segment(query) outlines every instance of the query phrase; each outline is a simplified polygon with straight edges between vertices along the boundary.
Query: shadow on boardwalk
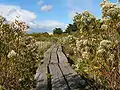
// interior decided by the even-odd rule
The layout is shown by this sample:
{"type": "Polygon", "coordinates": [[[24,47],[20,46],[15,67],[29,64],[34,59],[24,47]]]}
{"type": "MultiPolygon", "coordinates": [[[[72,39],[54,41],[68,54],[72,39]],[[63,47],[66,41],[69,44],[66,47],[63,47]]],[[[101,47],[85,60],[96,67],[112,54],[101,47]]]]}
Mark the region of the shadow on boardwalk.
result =
{"type": "MultiPolygon", "coordinates": [[[[59,45],[53,45],[55,46],[51,46],[51,48],[45,53],[44,58],[44,63],[40,66],[36,72],[36,79],[37,83],[36,90],[100,90],[101,87],[103,88],[103,87],[96,84],[93,84],[96,82],[93,80],[89,80],[89,79],[82,77],[84,76],[79,76],[71,67],[69,64],[70,63],[69,58],[66,57],[62,50],[62,47],[59,45]]],[[[73,63],[72,61],[71,65],[73,63]]],[[[103,90],[105,89],[101,89],[103,90]]]]}
{"type": "MultiPolygon", "coordinates": [[[[65,75],[68,79],[69,77],[68,81],[69,83],[69,87],[73,87],[70,89],[68,89],[68,85],[67,87],[66,82],[64,82],[64,78],[61,77],[61,79],[55,79],[53,83],[51,84],[55,85],[52,87],[57,89],[56,90],[59,88],[63,87],[62,88],[62,90],[86,90],[85,87],[86,86],[84,80],[83,82],[81,81],[80,83],[78,76],[76,75],[72,75],[72,73],[70,74],[65,75]],[[77,86],[76,84],[77,81],[77,86]],[[74,78],[74,79],[73,80],[73,78],[74,78]],[[82,86],[82,84],[83,84],[83,85],[82,86]]],[[[38,86],[36,90],[46,90],[46,88],[43,88],[49,86],[44,84],[42,86],[42,84],[38,86]]],[[[47,90],[51,90],[49,87],[47,90]]],[[[43,80],[39,81],[39,82],[43,82],[41,81],[43,80]]],[[[52,79],[52,78],[51,77],[51,79],[52,79]]]]}
{"type": "MultiPolygon", "coordinates": [[[[72,75],[72,73],[70,74],[65,75],[66,79],[67,77],[67,82],[69,82],[69,87],[73,87],[69,90],[85,90],[85,85],[86,87],[85,82],[86,81],[80,81],[77,75],[72,75]],[[77,86],[76,84],[77,81],[77,86]]],[[[64,81],[64,79],[59,79],[61,80],[56,80],[53,84],[57,85],[52,87],[56,88],[65,87],[61,90],[68,90],[68,89],[64,81]],[[57,84],[58,83],[60,84],[57,84]]]]}

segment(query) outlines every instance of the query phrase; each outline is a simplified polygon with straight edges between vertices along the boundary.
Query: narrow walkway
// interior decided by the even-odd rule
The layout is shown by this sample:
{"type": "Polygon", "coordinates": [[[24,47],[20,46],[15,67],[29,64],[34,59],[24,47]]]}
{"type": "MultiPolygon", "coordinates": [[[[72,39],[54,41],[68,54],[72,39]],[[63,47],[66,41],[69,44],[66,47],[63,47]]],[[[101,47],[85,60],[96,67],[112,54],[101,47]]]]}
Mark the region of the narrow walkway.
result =
{"type": "Polygon", "coordinates": [[[44,63],[37,69],[36,73],[35,78],[37,82],[36,90],[86,90],[84,89],[85,83],[85,81],[81,79],[82,78],[78,75],[77,74],[70,66],[68,62],[67,58],[62,51],[62,47],[59,45],[54,45],[46,51],[44,55],[44,63]]]}

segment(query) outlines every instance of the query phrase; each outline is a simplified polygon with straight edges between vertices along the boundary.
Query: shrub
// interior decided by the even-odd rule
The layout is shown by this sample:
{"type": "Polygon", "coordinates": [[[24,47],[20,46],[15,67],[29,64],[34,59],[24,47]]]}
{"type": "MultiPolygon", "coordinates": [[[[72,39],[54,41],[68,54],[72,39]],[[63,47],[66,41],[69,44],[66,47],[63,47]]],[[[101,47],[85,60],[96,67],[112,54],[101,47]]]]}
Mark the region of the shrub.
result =
{"type": "MultiPolygon", "coordinates": [[[[76,70],[81,74],[89,78],[91,78],[95,80],[96,82],[97,83],[102,85],[106,87],[111,89],[116,90],[120,89],[120,64],[119,66],[120,62],[120,42],[119,29],[120,11],[119,13],[120,8],[117,4],[111,3],[105,0],[101,3],[102,11],[102,19],[98,20],[90,13],[87,11],[84,12],[76,15],[73,20],[76,25],[77,25],[78,31],[77,30],[75,34],[72,34],[70,38],[69,36],[60,41],[63,43],[61,44],[65,47],[64,48],[69,50],[72,49],[74,53],[71,55],[77,57],[76,62],[74,59],[76,70]],[[66,47],[66,43],[68,44],[66,47]],[[74,39],[72,38],[71,37],[74,37],[74,39]]],[[[101,87],[96,87],[99,88],[101,87]]]]}
{"type": "MultiPolygon", "coordinates": [[[[26,29],[27,31],[28,26],[26,26],[24,22],[20,22],[15,20],[14,22],[8,22],[2,17],[0,17],[0,85],[1,85],[3,89],[8,90],[28,90],[35,87],[34,75],[36,72],[38,60],[40,62],[41,55],[40,50],[43,50],[39,47],[43,47],[43,44],[38,44],[35,39],[31,36],[26,36],[25,33],[26,29]]],[[[46,45],[44,44],[45,45],[43,49],[47,48],[49,44],[46,45]]]]}

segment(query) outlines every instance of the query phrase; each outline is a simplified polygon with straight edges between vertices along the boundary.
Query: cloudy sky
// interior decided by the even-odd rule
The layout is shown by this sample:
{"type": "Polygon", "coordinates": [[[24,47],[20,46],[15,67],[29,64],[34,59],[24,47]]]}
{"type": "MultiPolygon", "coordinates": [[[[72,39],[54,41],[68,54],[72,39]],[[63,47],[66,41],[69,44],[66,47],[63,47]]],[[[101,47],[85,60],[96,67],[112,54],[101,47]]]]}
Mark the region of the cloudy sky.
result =
{"type": "MultiPolygon", "coordinates": [[[[15,19],[16,17],[16,16],[20,18],[18,19],[25,22],[30,26],[31,30],[30,32],[52,32],[52,29],[56,27],[58,27],[64,29],[67,25],[68,23],[72,23],[72,19],[76,11],[77,12],[81,12],[85,10],[87,10],[92,13],[98,18],[100,18],[101,13],[100,9],[101,11],[99,4],[104,0],[0,0],[0,15],[4,16],[7,20],[11,20],[11,21],[15,19]]],[[[116,1],[118,0],[109,0],[113,2],[116,1]]]]}

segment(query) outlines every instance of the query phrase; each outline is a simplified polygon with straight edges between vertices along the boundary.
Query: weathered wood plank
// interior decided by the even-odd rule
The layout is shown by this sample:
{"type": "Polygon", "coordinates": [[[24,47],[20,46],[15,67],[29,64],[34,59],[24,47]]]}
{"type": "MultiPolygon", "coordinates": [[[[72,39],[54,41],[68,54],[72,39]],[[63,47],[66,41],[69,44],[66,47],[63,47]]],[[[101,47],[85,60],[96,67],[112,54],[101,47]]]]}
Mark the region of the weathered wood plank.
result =
{"type": "Polygon", "coordinates": [[[65,77],[66,78],[69,85],[71,89],[72,90],[80,90],[80,89],[84,90],[83,89],[81,86],[81,84],[84,84],[82,83],[81,82],[81,77],[72,69],[68,62],[67,58],[62,51],[62,47],[60,45],[59,48],[57,52],[59,59],[59,63],[60,61],[59,65],[65,77]]]}
{"type": "Polygon", "coordinates": [[[42,61],[44,61],[42,65],[38,68],[36,72],[35,79],[37,82],[37,86],[36,90],[46,90],[48,89],[47,82],[48,84],[47,79],[47,75],[48,71],[47,68],[48,70],[47,66],[49,65],[50,74],[52,75],[51,82],[52,86],[52,90],[84,90],[81,86],[81,79],[79,75],[77,75],[77,74],[70,66],[66,57],[62,51],[62,47],[57,45],[54,45],[46,51],[44,55],[44,60],[42,61]]]}
{"type": "Polygon", "coordinates": [[[59,51],[56,53],[58,54],[58,58],[60,58],[59,61],[59,63],[68,63],[68,59],[67,58],[64,54],[63,52],[59,51]]]}
{"type": "Polygon", "coordinates": [[[62,46],[60,44],[58,47],[58,51],[62,51],[62,46]]]}
{"type": "Polygon", "coordinates": [[[85,80],[84,82],[79,75],[71,68],[69,64],[65,63],[66,64],[60,63],[59,65],[62,70],[63,73],[65,77],[66,78],[70,88],[72,89],[70,90],[84,90],[84,86],[83,88],[84,85],[82,84],[85,84],[85,80]]]}
{"type": "Polygon", "coordinates": [[[60,45],[57,52],[59,60],[59,63],[68,63],[68,60],[64,53],[62,51],[62,47],[60,45]]]}
{"type": "Polygon", "coordinates": [[[59,66],[58,68],[58,64],[51,64],[49,65],[51,76],[52,74],[52,78],[51,82],[52,86],[52,90],[69,90],[65,80],[61,72],[59,66]]]}
{"type": "Polygon", "coordinates": [[[55,46],[52,51],[51,55],[51,59],[50,63],[58,63],[57,55],[57,51],[58,47],[56,46],[55,46]]]}
{"type": "MultiPolygon", "coordinates": [[[[49,62],[50,60],[51,49],[52,51],[53,46],[51,46],[44,54],[44,59],[42,60],[44,65],[42,65],[38,66],[38,69],[36,70],[35,81],[38,76],[39,76],[40,72],[41,70],[42,72],[41,68],[43,67],[44,69],[45,67],[49,62]]],[[[46,66],[46,68],[47,68],[47,67],[46,66]]]]}
{"type": "Polygon", "coordinates": [[[36,73],[35,77],[34,77],[37,83],[36,88],[36,90],[47,90],[47,66],[49,63],[50,59],[51,51],[54,47],[55,46],[51,46],[44,54],[43,64],[40,65],[37,70],[36,73]]]}
{"type": "Polygon", "coordinates": [[[51,52],[54,47],[55,46],[51,46],[44,54],[44,58],[43,63],[45,64],[49,64],[51,56],[51,52]]]}
{"type": "Polygon", "coordinates": [[[47,65],[43,64],[42,64],[37,71],[36,74],[37,77],[36,78],[37,83],[36,88],[36,90],[47,90],[47,65]],[[37,74],[38,74],[38,75],[37,76],[37,74]]]}

